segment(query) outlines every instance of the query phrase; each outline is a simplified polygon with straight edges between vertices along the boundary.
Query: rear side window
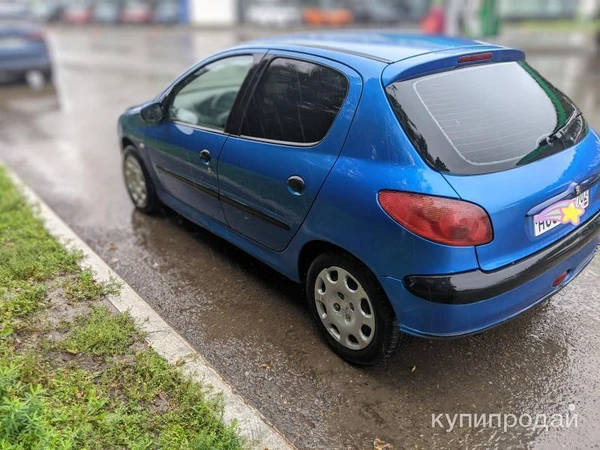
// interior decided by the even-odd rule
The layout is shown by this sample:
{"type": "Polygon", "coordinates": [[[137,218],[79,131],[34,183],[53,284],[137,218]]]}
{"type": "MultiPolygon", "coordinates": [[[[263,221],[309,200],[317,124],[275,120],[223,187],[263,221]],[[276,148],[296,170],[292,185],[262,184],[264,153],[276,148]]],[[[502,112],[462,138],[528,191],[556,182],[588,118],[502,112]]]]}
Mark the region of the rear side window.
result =
{"type": "Polygon", "coordinates": [[[387,88],[388,97],[398,118],[417,149],[426,160],[438,170],[458,174],[480,174],[510,169],[549,156],[574,145],[582,140],[587,132],[587,125],[572,101],[524,62],[512,62],[459,69],[411,80],[394,83],[387,88]]]}
{"type": "Polygon", "coordinates": [[[348,91],[348,80],[344,75],[334,69],[303,61],[279,58],[272,61],[259,82],[251,99],[242,124],[241,133],[244,136],[290,143],[310,144],[319,142],[325,137],[342,107],[348,91]]]}

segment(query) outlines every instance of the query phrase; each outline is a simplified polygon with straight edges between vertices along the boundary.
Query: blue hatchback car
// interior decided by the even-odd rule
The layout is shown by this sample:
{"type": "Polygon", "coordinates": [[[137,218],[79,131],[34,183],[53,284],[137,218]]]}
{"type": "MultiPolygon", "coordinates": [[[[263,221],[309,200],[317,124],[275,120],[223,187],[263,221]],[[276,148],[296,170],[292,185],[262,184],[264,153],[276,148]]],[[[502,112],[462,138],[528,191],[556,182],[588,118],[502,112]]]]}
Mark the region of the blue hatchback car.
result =
{"type": "Polygon", "coordinates": [[[188,70],[153,101],[126,111],[119,121],[125,183],[136,207],[147,213],[157,212],[163,204],[248,252],[305,287],[309,307],[324,338],[339,355],[355,364],[372,364],[390,357],[409,335],[442,338],[473,334],[507,321],[553,295],[581,272],[593,257],[600,242],[600,137],[590,129],[574,103],[526,63],[522,51],[463,39],[411,36],[378,32],[341,32],[292,36],[247,43],[215,55],[188,70]]]}

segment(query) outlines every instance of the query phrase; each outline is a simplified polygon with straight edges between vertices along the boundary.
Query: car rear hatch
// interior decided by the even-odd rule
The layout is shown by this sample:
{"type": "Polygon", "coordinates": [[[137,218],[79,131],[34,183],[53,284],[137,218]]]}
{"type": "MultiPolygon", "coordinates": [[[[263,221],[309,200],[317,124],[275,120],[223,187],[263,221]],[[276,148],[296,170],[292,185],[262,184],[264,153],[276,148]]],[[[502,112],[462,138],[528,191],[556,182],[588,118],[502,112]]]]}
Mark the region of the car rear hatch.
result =
{"type": "Polygon", "coordinates": [[[494,270],[530,255],[567,235],[597,212],[600,205],[600,139],[591,131],[578,109],[568,98],[523,61],[475,64],[412,79],[393,82],[387,88],[390,101],[401,123],[422,157],[436,170],[440,171],[461,198],[482,206],[490,216],[494,235],[492,242],[476,248],[480,266],[484,270],[494,270]]]}

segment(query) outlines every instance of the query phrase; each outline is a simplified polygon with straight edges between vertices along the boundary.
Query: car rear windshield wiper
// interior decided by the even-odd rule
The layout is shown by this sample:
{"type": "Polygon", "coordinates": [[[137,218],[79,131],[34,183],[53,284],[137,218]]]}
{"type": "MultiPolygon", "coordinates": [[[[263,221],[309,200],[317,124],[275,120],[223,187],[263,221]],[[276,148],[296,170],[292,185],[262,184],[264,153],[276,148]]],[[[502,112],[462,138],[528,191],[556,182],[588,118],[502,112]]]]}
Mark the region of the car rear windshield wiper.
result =
{"type": "Polygon", "coordinates": [[[569,117],[565,124],[540,141],[538,148],[540,147],[553,144],[554,142],[563,138],[566,133],[571,127],[574,122],[582,115],[581,111],[579,109],[575,108],[571,115],[569,117]]]}

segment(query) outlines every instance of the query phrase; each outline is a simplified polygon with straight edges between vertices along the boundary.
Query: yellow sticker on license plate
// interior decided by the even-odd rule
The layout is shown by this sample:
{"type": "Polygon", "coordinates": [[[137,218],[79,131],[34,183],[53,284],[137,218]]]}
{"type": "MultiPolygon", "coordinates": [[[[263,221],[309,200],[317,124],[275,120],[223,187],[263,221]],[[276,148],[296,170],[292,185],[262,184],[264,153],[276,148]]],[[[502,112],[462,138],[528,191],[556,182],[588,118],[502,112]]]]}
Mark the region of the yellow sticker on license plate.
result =
{"type": "Polygon", "coordinates": [[[581,218],[589,205],[589,190],[575,198],[560,201],[550,206],[539,214],[534,216],[533,224],[534,228],[534,235],[537,237],[561,225],[568,224],[579,225],[581,218]]]}

